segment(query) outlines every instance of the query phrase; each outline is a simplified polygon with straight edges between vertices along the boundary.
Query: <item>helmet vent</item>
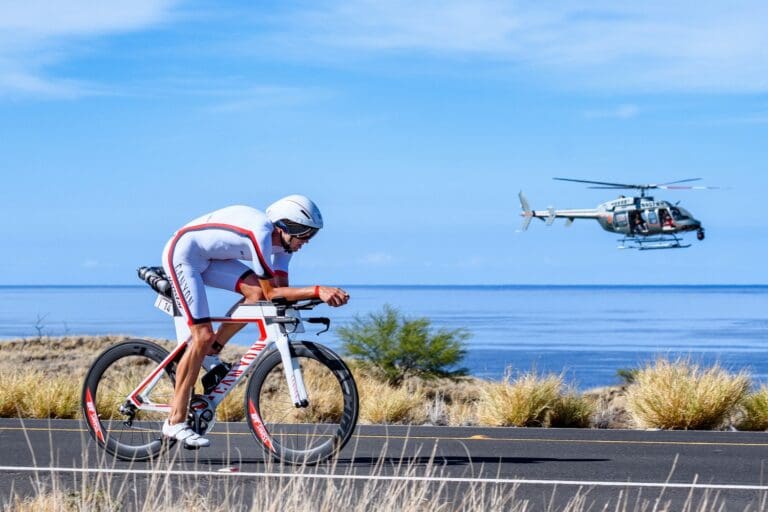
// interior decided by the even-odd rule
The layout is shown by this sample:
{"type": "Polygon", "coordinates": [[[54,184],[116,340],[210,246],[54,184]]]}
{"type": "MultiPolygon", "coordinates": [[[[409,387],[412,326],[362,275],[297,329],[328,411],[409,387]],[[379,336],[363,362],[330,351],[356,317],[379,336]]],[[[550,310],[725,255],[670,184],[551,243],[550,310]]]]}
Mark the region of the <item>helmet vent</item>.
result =
{"type": "Polygon", "coordinates": [[[304,196],[298,195],[292,195],[279,200],[268,207],[266,211],[267,216],[271,222],[276,223],[283,220],[288,220],[306,227],[310,227],[320,229],[323,225],[322,215],[317,207],[311,200],[304,196]]]}

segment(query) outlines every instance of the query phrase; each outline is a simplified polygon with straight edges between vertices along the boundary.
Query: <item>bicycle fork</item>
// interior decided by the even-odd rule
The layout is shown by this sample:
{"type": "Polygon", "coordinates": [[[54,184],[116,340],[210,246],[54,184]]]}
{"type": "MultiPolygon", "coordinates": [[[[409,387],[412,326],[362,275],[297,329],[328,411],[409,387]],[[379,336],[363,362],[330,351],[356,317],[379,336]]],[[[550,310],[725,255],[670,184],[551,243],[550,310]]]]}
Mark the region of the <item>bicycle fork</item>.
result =
{"type": "Polygon", "coordinates": [[[276,338],[275,344],[281,356],[285,376],[293,402],[296,407],[307,407],[309,404],[307,393],[298,359],[293,355],[288,337],[282,330],[276,338]]]}

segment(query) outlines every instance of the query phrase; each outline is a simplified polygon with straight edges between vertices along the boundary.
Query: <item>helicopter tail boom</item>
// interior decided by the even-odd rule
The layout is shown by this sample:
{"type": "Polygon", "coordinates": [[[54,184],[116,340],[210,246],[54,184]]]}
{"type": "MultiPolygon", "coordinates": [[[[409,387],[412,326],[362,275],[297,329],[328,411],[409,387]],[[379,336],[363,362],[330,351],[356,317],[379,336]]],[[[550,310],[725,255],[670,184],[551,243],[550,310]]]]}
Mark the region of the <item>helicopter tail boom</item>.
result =
{"type": "Polygon", "coordinates": [[[527,230],[533,218],[538,218],[543,221],[549,226],[558,218],[563,218],[567,219],[566,226],[570,226],[575,219],[599,219],[599,211],[595,209],[585,209],[557,210],[550,206],[547,210],[535,210],[531,209],[528,201],[521,190],[519,197],[522,210],[523,222],[521,226],[522,231],[527,230]]]}

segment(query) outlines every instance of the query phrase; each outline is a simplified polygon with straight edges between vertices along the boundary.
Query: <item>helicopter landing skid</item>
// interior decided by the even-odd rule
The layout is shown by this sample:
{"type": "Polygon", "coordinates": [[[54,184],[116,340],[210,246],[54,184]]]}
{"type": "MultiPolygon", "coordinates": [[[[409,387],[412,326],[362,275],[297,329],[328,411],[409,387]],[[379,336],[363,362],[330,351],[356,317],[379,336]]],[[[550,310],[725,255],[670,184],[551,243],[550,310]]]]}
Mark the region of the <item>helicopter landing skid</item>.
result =
{"type": "Polygon", "coordinates": [[[652,236],[640,238],[636,237],[627,237],[619,240],[619,244],[618,249],[656,250],[665,249],[670,249],[689,248],[691,244],[684,244],[682,239],[673,235],[668,235],[664,236],[652,236]]]}

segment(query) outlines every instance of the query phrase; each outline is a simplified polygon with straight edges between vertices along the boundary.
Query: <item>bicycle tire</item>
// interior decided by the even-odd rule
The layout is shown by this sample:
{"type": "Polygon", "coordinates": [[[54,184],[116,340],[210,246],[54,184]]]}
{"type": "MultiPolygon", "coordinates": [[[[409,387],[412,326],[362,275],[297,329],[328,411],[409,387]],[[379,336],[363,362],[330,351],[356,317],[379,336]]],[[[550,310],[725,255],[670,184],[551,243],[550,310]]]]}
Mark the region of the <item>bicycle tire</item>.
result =
{"type": "Polygon", "coordinates": [[[249,380],[245,397],[245,409],[248,425],[259,444],[276,461],[294,464],[316,464],[337,454],[350,439],[356,425],[359,407],[358,392],[351,372],[342,359],[327,347],[308,341],[295,341],[290,343],[293,355],[299,359],[306,388],[308,393],[309,405],[300,409],[295,406],[288,390],[279,351],[274,346],[262,354],[249,380]]]}
{"type": "MultiPolygon", "coordinates": [[[[163,439],[161,426],[168,413],[152,411],[137,410],[129,425],[126,421],[129,416],[119,410],[127,396],[149,373],[153,368],[168,356],[168,351],[154,343],[139,339],[132,339],[112,346],[99,355],[89,369],[84,382],[81,400],[82,411],[85,422],[92,437],[102,449],[121,460],[142,461],[155,458],[174,444],[174,440],[163,439]]],[[[175,385],[175,362],[166,367],[163,375],[150,396],[155,403],[170,403],[175,385]]]]}

